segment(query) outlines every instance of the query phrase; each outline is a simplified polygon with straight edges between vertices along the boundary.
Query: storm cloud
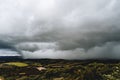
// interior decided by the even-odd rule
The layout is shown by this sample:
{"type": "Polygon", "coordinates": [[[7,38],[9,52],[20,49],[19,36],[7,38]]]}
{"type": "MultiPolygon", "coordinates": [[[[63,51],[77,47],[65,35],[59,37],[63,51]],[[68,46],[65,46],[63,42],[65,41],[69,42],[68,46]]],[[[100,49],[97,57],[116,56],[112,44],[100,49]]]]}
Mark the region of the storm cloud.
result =
{"type": "Polygon", "coordinates": [[[0,0],[0,56],[6,55],[10,55],[12,56],[16,55],[20,55],[24,58],[39,58],[39,59],[43,58],[64,59],[97,59],[95,58],[102,59],[100,58],[109,59],[120,59],[120,17],[119,19],[120,13],[120,9],[119,11],[120,5],[120,1],[118,0],[65,0],[0,0]]]}

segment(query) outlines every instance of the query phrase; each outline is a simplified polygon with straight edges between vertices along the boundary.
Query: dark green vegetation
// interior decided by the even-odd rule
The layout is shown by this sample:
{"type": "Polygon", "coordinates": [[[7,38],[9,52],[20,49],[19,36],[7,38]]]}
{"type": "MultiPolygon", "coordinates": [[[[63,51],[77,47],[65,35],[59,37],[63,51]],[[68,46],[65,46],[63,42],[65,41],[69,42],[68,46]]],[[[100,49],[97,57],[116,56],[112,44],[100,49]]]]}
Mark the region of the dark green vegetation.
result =
{"type": "Polygon", "coordinates": [[[6,61],[1,61],[0,64],[0,80],[120,80],[120,61],[116,60],[85,60],[81,61],[77,60],[53,60],[45,59],[43,60],[29,60],[11,61],[12,62],[6,61]]]}

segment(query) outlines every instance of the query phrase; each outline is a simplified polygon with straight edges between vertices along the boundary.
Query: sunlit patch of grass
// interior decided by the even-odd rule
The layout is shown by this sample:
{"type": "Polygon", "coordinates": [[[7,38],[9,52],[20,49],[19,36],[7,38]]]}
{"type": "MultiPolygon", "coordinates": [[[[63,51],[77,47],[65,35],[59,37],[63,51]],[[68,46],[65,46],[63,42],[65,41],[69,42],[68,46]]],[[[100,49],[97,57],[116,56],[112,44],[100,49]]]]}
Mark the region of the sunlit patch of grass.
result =
{"type": "Polygon", "coordinates": [[[7,63],[3,63],[5,64],[15,66],[20,67],[24,67],[28,66],[28,64],[20,62],[9,62],[7,63]]]}
{"type": "Polygon", "coordinates": [[[5,79],[1,76],[0,75],[0,80],[4,80],[5,79]]]}

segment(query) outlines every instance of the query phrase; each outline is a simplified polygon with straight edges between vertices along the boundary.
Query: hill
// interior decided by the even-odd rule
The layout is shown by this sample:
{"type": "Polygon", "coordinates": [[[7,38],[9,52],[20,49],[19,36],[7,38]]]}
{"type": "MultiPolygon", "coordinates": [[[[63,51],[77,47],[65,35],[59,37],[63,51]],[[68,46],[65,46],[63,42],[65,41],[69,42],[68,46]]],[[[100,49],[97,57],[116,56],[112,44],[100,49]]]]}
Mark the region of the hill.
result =
{"type": "Polygon", "coordinates": [[[6,80],[120,80],[120,61],[118,60],[70,60],[52,59],[43,59],[37,60],[39,59],[34,60],[30,60],[31,59],[27,60],[23,60],[11,61],[12,62],[5,61],[0,63],[0,76],[6,80]]]}

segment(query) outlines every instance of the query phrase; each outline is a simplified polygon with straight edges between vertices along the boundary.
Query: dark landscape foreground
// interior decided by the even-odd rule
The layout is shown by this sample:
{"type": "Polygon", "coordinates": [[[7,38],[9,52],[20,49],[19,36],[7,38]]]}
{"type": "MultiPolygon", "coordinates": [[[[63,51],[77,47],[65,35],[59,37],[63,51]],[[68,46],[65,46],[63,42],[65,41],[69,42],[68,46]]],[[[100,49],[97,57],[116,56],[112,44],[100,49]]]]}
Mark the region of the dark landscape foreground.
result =
{"type": "Polygon", "coordinates": [[[57,60],[47,59],[44,59],[40,60],[13,60],[9,61],[3,60],[0,61],[0,80],[120,80],[120,60],[57,60]]]}

